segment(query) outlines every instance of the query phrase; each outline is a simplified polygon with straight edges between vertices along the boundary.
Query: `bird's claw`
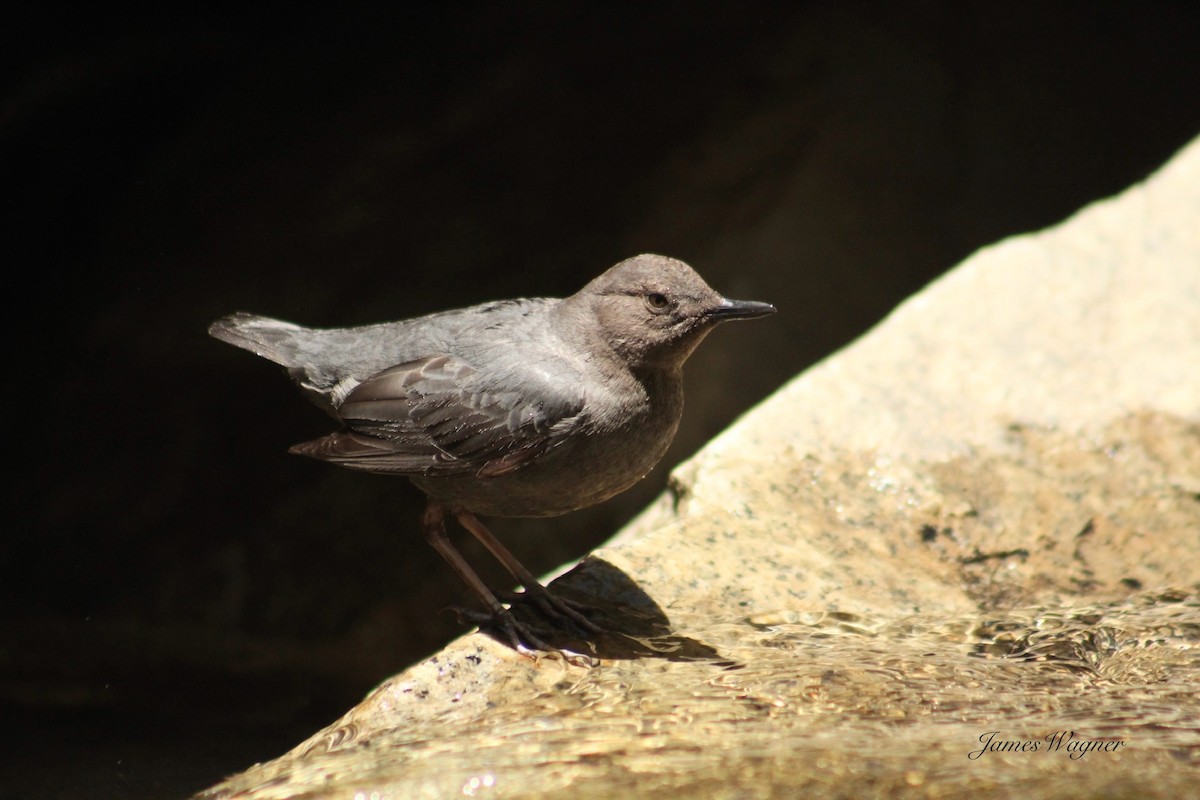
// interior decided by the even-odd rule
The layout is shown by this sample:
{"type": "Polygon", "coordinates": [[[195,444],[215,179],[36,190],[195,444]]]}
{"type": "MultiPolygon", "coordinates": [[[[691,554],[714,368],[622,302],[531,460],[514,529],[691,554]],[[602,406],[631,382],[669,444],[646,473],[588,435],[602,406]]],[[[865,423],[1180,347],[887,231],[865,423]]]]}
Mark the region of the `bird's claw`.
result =
{"type": "Polygon", "coordinates": [[[594,607],[561,597],[539,584],[533,584],[521,592],[506,592],[499,595],[507,603],[532,603],[544,616],[557,623],[571,622],[585,634],[596,634],[605,633],[604,629],[589,619],[584,612],[595,610],[594,607]]]}
{"type": "Polygon", "coordinates": [[[509,609],[503,608],[493,614],[459,606],[449,606],[447,609],[455,613],[460,623],[471,623],[483,628],[495,629],[511,647],[520,654],[536,661],[545,656],[560,657],[569,665],[589,668],[595,666],[597,661],[589,656],[554,646],[541,637],[550,633],[544,629],[539,629],[517,620],[509,609]]]}

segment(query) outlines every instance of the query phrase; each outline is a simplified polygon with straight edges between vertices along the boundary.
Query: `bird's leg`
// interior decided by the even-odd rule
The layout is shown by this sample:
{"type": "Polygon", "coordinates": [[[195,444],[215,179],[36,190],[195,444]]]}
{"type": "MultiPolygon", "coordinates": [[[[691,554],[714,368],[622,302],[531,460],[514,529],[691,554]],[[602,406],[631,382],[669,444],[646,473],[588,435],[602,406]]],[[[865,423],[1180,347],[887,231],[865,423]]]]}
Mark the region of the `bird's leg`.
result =
{"type": "Polygon", "coordinates": [[[556,648],[546,643],[525,626],[516,620],[508,609],[504,607],[449,541],[445,531],[445,507],[431,500],[422,515],[422,529],[428,543],[438,552],[476,596],[489,612],[483,618],[497,624],[516,651],[529,655],[526,644],[536,650],[557,652],[556,648]]]}
{"type": "Polygon", "coordinates": [[[540,583],[492,533],[470,512],[461,509],[454,512],[456,518],[461,525],[478,539],[505,567],[525,588],[524,597],[532,600],[543,613],[555,620],[569,619],[586,632],[603,633],[603,629],[598,626],[581,613],[580,606],[557,596],[540,583]]]}

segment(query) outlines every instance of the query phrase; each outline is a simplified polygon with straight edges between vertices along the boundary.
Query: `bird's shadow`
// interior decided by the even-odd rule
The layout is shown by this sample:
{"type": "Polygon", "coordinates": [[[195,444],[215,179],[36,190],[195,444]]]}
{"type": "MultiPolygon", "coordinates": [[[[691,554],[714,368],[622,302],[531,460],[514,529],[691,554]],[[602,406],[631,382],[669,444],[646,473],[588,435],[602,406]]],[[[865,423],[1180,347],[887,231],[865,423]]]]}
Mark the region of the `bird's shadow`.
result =
{"type": "MultiPolygon", "coordinates": [[[[700,641],[675,633],[664,610],[623,571],[601,558],[590,556],[547,586],[555,595],[581,609],[588,619],[601,628],[601,632],[585,632],[570,623],[553,624],[530,603],[512,603],[511,610],[518,621],[536,630],[546,643],[561,649],[603,659],[659,658],[674,661],[705,661],[726,669],[734,669],[740,666],[737,662],[724,658],[716,649],[700,641]]],[[[503,642],[505,637],[489,625],[480,629],[503,642]]]]}

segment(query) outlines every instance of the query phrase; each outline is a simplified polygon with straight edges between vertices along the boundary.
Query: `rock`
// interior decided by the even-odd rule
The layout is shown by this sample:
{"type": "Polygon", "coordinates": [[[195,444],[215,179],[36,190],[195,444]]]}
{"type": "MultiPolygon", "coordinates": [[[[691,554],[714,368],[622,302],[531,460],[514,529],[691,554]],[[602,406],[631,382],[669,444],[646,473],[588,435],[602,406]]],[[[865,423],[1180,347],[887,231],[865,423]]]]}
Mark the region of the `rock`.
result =
{"type": "Polygon", "coordinates": [[[1200,526],[1200,145],[1197,140],[1147,182],[1087,208],[1056,228],[989,246],[912,298],[862,339],[792,381],[674,472],[671,489],[612,542],[555,583],[561,590],[594,602],[600,622],[625,633],[595,643],[601,665],[588,671],[549,657],[530,662],[479,633],[463,637],[438,655],[385,682],[343,718],[285,755],[211,788],[203,797],[540,796],[567,789],[575,799],[670,791],[710,797],[780,796],[806,791],[850,796],[895,794],[1073,797],[1100,793],[1179,797],[1200,775],[1200,526]]]}

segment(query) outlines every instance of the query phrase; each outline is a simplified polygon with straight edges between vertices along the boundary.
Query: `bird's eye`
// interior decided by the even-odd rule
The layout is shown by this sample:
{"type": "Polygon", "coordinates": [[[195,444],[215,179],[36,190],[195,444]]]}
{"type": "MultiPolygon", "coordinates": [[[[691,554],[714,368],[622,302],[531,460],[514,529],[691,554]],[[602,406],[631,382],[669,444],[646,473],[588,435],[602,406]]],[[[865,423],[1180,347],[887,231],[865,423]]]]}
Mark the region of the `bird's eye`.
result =
{"type": "Polygon", "coordinates": [[[658,312],[664,311],[669,306],[669,302],[666,296],[661,293],[648,293],[645,297],[645,301],[648,307],[651,311],[658,312]]]}

